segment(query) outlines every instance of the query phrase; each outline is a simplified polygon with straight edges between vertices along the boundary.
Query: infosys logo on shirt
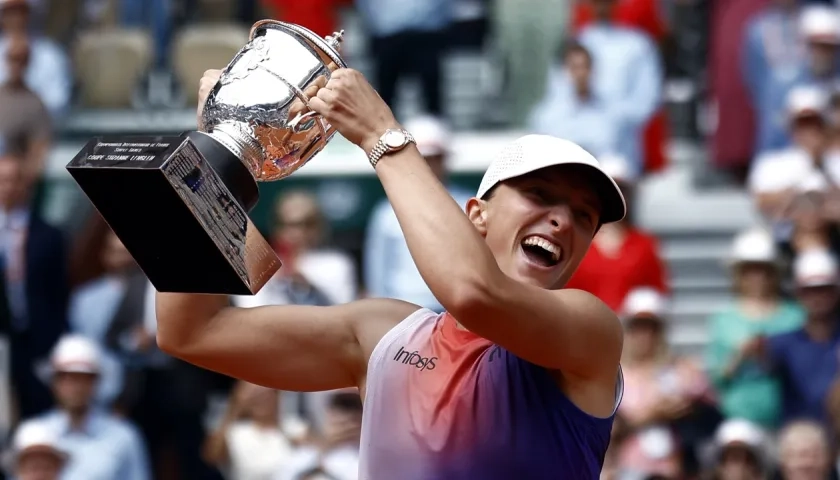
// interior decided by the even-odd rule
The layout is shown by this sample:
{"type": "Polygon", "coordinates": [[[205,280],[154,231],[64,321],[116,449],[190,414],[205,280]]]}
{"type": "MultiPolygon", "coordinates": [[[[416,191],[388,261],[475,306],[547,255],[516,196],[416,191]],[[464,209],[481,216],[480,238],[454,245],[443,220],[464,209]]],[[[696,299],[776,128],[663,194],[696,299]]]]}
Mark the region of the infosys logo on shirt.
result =
{"type": "Polygon", "coordinates": [[[424,357],[420,355],[418,351],[410,352],[404,349],[404,347],[401,347],[392,360],[402,363],[402,364],[414,366],[422,371],[429,370],[429,371],[434,370],[436,366],[435,362],[439,357],[424,357]]]}

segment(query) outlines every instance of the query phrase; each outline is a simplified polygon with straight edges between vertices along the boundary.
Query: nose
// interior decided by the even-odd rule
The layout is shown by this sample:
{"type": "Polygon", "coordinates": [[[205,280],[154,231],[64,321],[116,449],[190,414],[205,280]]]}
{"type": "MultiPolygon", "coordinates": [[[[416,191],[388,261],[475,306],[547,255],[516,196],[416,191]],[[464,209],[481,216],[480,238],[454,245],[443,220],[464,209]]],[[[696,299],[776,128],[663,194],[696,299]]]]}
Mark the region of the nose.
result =
{"type": "Polygon", "coordinates": [[[549,215],[549,220],[554,233],[560,233],[570,228],[573,224],[573,214],[568,205],[559,205],[552,209],[549,215]]]}

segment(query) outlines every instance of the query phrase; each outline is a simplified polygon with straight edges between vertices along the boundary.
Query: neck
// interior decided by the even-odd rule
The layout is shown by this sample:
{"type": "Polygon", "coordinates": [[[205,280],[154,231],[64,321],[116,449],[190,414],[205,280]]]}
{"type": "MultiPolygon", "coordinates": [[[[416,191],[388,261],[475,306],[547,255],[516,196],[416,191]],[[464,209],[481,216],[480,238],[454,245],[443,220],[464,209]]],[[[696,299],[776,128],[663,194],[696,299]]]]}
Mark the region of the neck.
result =
{"type": "Polygon", "coordinates": [[[741,304],[749,306],[775,306],[777,302],[776,296],[769,292],[755,292],[757,293],[745,295],[741,299],[741,304]]]}
{"type": "Polygon", "coordinates": [[[3,212],[8,215],[14,213],[19,210],[20,206],[22,205],[16,202],[11,202],[7,204],[6,204],[1,207],[3,212]]]}
{"type": "Polygon", "coordinates": [[[806,332],[812,340],[820,342],[830,340],[834,334],[836,329],[836,323],[832,315],[818,316],[810,315],[807,320],[804,327],[806,332]]]}
{"type": "Polygon", "coordinates": [[[594,15],[595,22],[600,23],[607,23],[607,24],[611,23],[611,10],[602,10],[600,11],[596,11],[594,15]]]}
{"type": "Polygon", "coordinates": [[[88,416],[89,408],[85,407],[80,409],[68,411],[69,418],[70,424],[72,430],[80,430],[83,428],[88,416]]]}
{"type": "Polygon", "coordinates": [[[807,150],[811,157],[813,164],[817,166],[821,166],[823,162],[823,157],[825,148],[821,145],[811,149],[807,150]]]}
{"type": "Polygon", "coordinates": [[[660,357],[654,352],[649,353],[638,354],[628,359],[631,360],[627,363],[642,367],[648,367],[653,366],[659,363],[660,357]]]}
{"type": "Polygon", "coordinates": [[[827,80],[833,78],[833,69],[829,68],[811,68],[811,74],[815,79],[822,80],[827,80]]]}
{"type": "Polygon", "coordinates": [[[12,90],[22,90],[26,88],[25,81],[22,79],[18,79],[12,78],[8,80],[4,83],[5,88],[12,90]]]}
{"type": "Polygon", "coordinates": [[[258,417],[253,419],[254,424],[261,428],[269,429],[271,428],[275,428],[279,425],[279,421],[277,417],[268,415],[270,416],[258,417]]]}
{"type": "Polygon", "coordinates": [[[583,86],[576,88],[576,92],[578,99],[583,101],[587,101],[591,99],[591,94],[590,89],[586,86],[583,86]]]}

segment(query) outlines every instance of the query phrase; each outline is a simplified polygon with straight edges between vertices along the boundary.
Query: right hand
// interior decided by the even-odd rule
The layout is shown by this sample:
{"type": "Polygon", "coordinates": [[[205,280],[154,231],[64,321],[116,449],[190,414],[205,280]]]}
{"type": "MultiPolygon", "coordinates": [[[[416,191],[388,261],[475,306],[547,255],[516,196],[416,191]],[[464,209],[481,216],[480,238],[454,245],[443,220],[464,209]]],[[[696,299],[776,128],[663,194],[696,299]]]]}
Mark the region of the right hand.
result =
{"type": "Polygon", "coordinates": [[[201,117],[205,103],[209,95],[220,79],[223,71],[220,69],[211,69],[205,71],[199,83],[197,114],[199,126],[201,123],[201,117]]]}

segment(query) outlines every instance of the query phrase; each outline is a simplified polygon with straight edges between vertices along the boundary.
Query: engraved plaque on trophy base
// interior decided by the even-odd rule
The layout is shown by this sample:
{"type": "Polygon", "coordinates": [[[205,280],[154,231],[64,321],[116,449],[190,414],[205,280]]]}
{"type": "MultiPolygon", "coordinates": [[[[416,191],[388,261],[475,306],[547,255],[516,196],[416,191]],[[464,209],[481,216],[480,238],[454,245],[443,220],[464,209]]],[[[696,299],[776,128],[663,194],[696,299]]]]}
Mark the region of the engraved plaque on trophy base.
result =
{"type": "Polygon", "coordinates": [[[92,139],[67,166],[68,171],[126,247],[157,290],[167,292],[248,295],[256,293],[282,265],[271,247],[246,215],[259,198],[258,187],[251,173],[237,157],[211,137],[202,133],[191,132],[178,136],[137,136],[103,137],[92,139]]]}

